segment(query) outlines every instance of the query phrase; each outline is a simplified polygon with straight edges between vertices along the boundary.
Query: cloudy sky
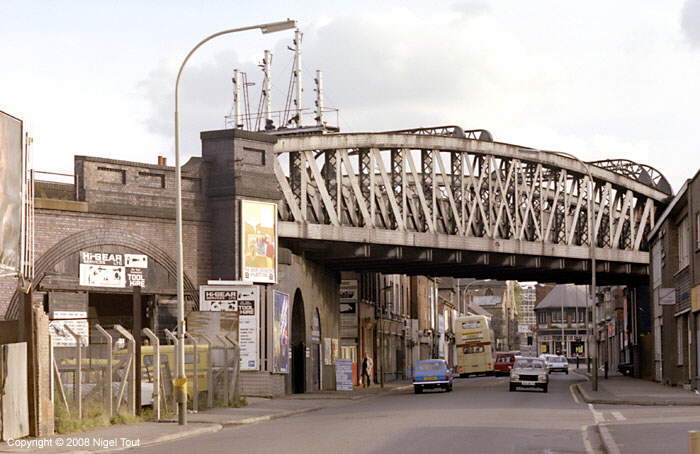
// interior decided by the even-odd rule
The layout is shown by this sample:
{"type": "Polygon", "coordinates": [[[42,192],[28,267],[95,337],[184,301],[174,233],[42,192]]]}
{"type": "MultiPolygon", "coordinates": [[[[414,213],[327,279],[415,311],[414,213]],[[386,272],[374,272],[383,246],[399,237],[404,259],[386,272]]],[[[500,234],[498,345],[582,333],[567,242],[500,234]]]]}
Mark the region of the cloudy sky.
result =
{"type": "MultiPolygon", "coordinates": [[[[159,154],[173,162],[173,88],[177,68],[187,52],[201,38],[223,29],[293,18],[304,33],[305,107],[313,106],[312,76],[315,69],[323,69],[327,106],[340,108],[339,125],[346,132],[372,131],[448,124],[491,130],[495,140],[545,149],[567,151],[585,160],[625,158],[652,165],[665,174],[676,191],[700,166],[700,0],[569,1],[476,0],[435,2],[415,1],[177,1],[118,1],[0,0],[0,109],[23,118],[34,140],[34,167],[39,170],[72,173],[73,155],[89,155],[155,163],[159,154]]],[[[181,83],[184,157],[199,155],[198,131],[222,128],[232,105],[231,78],[233,67],[248,71],[253,108],[257,106],[262,75],[258,66],[265,49],[273,50],[273,92],[275,108],[283,108],[292,61],[291,31],[267,35],[254,31],[218,38],[201,49],[191,59],[181,83]]]]}

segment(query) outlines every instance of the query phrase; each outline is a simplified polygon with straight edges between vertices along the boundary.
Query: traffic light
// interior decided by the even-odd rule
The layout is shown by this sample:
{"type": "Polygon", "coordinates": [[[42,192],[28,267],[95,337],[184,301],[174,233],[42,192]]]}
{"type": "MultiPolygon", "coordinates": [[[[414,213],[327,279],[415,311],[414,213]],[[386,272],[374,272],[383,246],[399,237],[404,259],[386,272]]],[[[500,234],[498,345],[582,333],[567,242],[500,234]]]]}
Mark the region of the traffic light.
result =
{"type": "Polygon", "coordinates": [[[528,336],[527,339],[527,345],[533,345],[533,338],[532,336],[528,336]]]}

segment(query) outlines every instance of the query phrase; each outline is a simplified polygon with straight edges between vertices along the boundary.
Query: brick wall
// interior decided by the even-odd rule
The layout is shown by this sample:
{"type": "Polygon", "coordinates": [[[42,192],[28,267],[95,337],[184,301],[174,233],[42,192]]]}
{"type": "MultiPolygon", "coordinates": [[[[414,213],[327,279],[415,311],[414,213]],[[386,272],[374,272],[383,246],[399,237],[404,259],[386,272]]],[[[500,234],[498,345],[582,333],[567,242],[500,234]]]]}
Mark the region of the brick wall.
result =
{"type": "MultiPolygon", "coordinates": [[[[56,198],[37,198],[35,204],[35,231],[34,252],[37,260],[58,243],[74,234],[95,229],[116,229],[137,235],[161,249],[174,261],[176,256],[176,228],[174,218],[174,168],[169,167],[77,156],[76,161],[77,201],[67,201],[51,191],[43,191],[43,196],[56,198]],[[109,178],[118,172],[124,184],[116,183],[109,178]],[[151,184],[156,180],[162,184],[151,184]]],[[[211,246],[210,224],[204,219],[204,203],[198,176],[198,160],[189,162],[189,173],[190,191],[183,190],[183,209],[184,271],[194,286],[205,283],[211,276],[210,252],[211,246]]],[[[16,278],[0,278],[0,319],[4,319],[11,299],[16,289],[16,278]]],[[[62,194],[71,192],[63,187],[62,194]]]]}

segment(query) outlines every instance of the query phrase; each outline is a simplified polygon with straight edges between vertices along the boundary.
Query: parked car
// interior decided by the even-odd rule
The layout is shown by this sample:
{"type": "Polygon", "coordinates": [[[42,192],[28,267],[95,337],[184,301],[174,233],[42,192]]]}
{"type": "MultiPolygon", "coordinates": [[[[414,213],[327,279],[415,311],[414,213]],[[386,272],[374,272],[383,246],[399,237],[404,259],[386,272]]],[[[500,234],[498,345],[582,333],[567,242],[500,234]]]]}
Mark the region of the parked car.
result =
{"type": "Polygon", "coordinates": [[[514,392],[518,387],[535,388],[541,388],[545,393],[548,392],[548,384],[549,378],[545,361],[541,359],[532,357],[519,357],[515,362],[511,371],[510,376],[509,391],[514,392]]]}
{"type": "Polygon", "coordinates": [[[567,358],[563,356],[557,355],[548,354],[544,354],[539,357],[544,360],[547,366],[548,372],[565,372],[567,375],[569,371],[569,366],[567,358]]]}
{"type": "Polygon", "coordinates": [[[506,375],[510,374],[510,372],[517,357],[518,357],[515,352],[500,352],[502,353],[497,353],[494,365],[494,374],[497,375],[502,374],[506,375]]]}
{"type": "Polygon", "coordinates": [[[414,369],[414,379],[413,384],[415,393],[422,393],[423,389],[441,388],[448,392],[452,391],[453,385],[453,375],[451,370],[443,359],[431,359],[429,360],[423,360],[416,362],[414,369]]]}

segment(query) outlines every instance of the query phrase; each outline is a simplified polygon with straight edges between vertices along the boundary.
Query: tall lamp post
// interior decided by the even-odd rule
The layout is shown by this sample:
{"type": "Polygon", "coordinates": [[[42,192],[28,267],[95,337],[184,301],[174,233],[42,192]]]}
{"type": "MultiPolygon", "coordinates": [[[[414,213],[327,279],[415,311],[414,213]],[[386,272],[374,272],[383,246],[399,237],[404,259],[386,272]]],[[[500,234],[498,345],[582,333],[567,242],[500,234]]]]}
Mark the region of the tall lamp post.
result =
{"type": "Polygon", "coordinates": [[[178,341],[177,354],[177,377],[175,381],[175,392],[178,404],[178,423],[182,425],[186,424],[186,408],[187,400],[186,396],[187,380],[185,373],[185,357],[184,340],[185,336],[184,313],[184,285],[183,262],[182,207],[182,198],[180,152],[179,89],[180,79],[185,66],[194,52],[207,42],[216,37],[227,34],[256,29],[260,29],[263,34],[291,29],[296,27],[296,20],[289,20],[249,26],[225,30],[210,35],[199,42],[189,51],[179,68],[175,84],[175,114],[174,118],[175,134],[176,197],[176,242],[177,250],[176,254],[177,272],[177,295],[178,309],[177,332],[178,341]]]}
{"type": "Polygon", "coordinates": [[[592,391],[598,391],[598,332],[596,324],[597,316],[596,293],[596,250],[597,236],[595,228],[593,215],[594,205],[593,201],[595,188],[593,179],[589,164],[582,161],[577,157],[567,152],[526,149],[519,150],[530,154],[540,152],[555,155],[567,157],[575,160],[583,166],[588,174],[589,179],[588,210],[589,242],[590,246],[589,250],[591,265],[591,277],[590,306],[586,316],[586,324],[592,329],[593,348],[592,349],[589,341],[589,353],[593,363],[592,384],[592,391]],[[592,312],[592,323],[588,325],[588,312],[592,312]]]}

